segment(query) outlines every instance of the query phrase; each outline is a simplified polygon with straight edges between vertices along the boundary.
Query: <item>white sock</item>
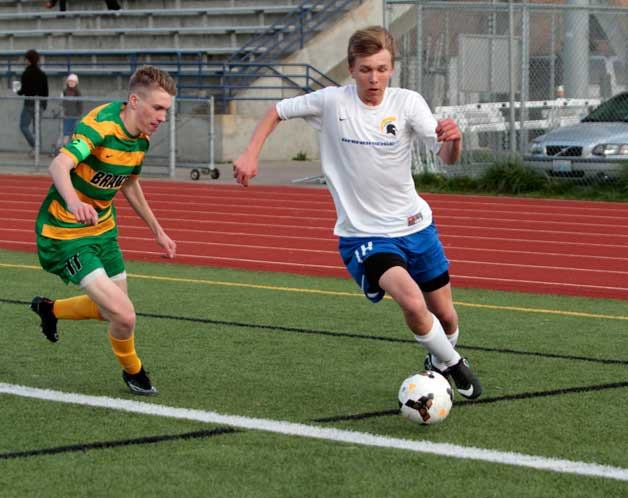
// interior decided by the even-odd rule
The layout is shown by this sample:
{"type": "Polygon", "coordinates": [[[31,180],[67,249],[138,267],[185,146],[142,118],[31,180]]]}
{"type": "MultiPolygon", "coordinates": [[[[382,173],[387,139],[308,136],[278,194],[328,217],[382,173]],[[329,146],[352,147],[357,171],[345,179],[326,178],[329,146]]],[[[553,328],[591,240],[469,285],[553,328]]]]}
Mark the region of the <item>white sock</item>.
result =
{"type": "MultiPolygon", "coordinates": [[[[446,364],[438,360],[436,356],[430,353],[432,365],[439,370],[443,371],[447,368],[446,364]]],[[[446,335],[448,340],[455,349],[459,335],[459,328],[457,328],[453,334],[446,335]]]]}
{"type": "Polygon", "coordinates": [[[452,346],[455,348],[459,335],[459,328],[457,328],[453,334],[447,335],[447,337],[452,346]]]}
{"type": "MultiPolygon", "coordinates": [[[[459,361],[461,357],[455,350],[450,340],[446,335],[440,322],[433,314],[433,321],[432,329],[424,336],[415,335],[416,340],[431,354],[433,359],[439,359],[433,365],[443,371],[447,367],[454,365],[459,361]]],[[[458,335],[456,332],[454,340],[457,340],[458,335]]]]}

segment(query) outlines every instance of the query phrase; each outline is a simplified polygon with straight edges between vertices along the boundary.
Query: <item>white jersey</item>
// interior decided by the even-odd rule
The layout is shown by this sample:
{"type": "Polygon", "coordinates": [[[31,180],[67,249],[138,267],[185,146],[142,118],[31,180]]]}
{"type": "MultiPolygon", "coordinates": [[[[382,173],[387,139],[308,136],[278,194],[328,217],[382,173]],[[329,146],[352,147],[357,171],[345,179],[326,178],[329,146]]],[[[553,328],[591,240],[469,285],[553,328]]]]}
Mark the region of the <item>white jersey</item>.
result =
{"type": "Polygon", "coordinates": [[[417,137],[431,150],[439,150],[435,131],[437,123],[424,99],[416,92],[398,88],[387,88],[382,103],[377,106],[368,106],[359,99],[355,85],[330,87],[305,95],[283,100],[275,106],[280,119],[303,118],[319,131],[322,170],[336,207],[337,217],[334,233],[339,236],[348,237],[378,236],[395,237],[411,234],[427,227],[432,221],[431,208],[416,192],[411,170],[411,145],[417,137]]]}

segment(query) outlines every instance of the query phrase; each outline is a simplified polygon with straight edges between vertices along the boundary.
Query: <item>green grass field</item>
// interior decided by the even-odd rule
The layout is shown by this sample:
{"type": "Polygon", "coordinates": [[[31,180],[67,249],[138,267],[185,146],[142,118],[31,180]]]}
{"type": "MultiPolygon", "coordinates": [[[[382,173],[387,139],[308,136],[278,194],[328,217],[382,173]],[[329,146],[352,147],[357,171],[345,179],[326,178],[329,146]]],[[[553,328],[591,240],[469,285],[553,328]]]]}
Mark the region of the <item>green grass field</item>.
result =
{"type": "MultiPolygon", "coordinates": [[[[106,337],[104,322],[60,322],[60,341],[54,345],[44,339],[28,304],[35,294],[66,298],[79,292],[39,269],[35,255],[0,250],[1,290],[0,383],[278,421],[378,435],[386,438],[440,443],[622,468],[628,476],[628,309],[627,302],[460,289],[454,291],[461,322],[460,352],[470,359],[486,390],[479,403],[457,400],[447,421],[435,426],[416,426],[396,414],[398,386],[411,372],[421,370],[424,353],[406,329],[396,305],[390,299],[372,306],[351,281],[187,266],[128,263],[129,289],[138,313],[137,349],[161,395],[141,400],[127,392],[106,337]]],[[[612,478],[564,473],[487,461],[295,436],[233,426],[44,400],[0,393],[0,496],[106,496],[335,497],[364,496],[565,497],[628,497],[628,482],[612,478]]]]}

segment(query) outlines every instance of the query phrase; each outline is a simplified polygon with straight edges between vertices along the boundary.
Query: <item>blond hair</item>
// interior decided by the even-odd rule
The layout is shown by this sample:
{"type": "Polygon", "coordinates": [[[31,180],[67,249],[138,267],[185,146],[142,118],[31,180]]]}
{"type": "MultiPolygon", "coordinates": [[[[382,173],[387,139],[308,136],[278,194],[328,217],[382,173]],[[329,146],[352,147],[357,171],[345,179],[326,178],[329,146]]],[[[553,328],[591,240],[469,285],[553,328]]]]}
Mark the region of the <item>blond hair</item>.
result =
{"type": "Polygon", "coordinates": [[[129,81],[129,93],[136,93],[141,92],[144,90],[150,90],[160,88],[162,89],[172,96],[176,96],[176,85],[172,77],[166,72],[154,66],[144,65],[136,70],[131,77],[129,81]]]}
{"type": "Polygon", "coordinates": [[[348,63],[351,68],[357,57],[371,56],[385,49],[389,51],[391,55],[391,60],[394,67],[395,53],[395,43],[391,33],[382,26],[374,25],[354,32],[350,38],[348,44],[348,63]]]}

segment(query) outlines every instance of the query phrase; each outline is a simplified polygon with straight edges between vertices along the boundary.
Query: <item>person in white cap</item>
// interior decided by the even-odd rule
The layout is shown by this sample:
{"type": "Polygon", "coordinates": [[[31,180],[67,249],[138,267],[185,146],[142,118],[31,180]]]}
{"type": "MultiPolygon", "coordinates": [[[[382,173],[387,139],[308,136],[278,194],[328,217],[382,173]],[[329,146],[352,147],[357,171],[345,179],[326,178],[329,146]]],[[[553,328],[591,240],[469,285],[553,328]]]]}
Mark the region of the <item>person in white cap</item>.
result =
{"type": "MultiPolygon", "coordinates": [[[[68,141],[73,132],[79,117],[81,117],[83,113],[83,103],[79,100],[63,100],[63,145],[67,144],[68,141]]],[[[81,93],[78,86],[79,80],[78,76],[72,73],[67,76],[65,86],[63,92],[63,97],[70,97],[77,98],[81,96],[81,93]]]]}

